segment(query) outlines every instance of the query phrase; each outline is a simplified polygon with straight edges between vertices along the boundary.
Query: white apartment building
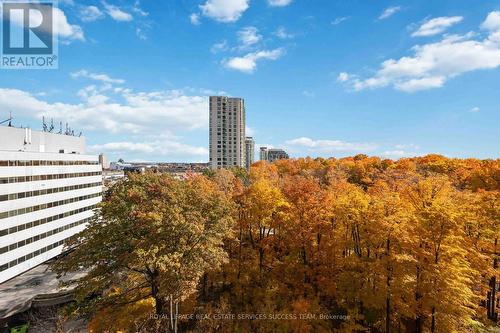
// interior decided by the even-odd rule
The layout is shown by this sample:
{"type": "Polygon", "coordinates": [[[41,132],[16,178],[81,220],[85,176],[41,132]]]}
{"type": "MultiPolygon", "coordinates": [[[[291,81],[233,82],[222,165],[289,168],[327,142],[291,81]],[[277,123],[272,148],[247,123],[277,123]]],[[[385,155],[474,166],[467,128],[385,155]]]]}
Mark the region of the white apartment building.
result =
{"type": "Polygon", "coordinates": [[[93,214],[93,208],[102,200],[102,169],[97,156],[85,155],[85,138],[34,131],[27,129],[8,127],[0,127],[0,283],[18,275],[60,254],[63,248],[64,241],[84,229],[93,214]]]}
{"type": "Polygon", "coordinates": [[[210,114],[209,121],[209,164],[212,169],[231,167],[246,167],[245,128],[245,106],[243,98],[233,98],[221,96],[211,96],[209,100],[209,110],[210,114]]]}

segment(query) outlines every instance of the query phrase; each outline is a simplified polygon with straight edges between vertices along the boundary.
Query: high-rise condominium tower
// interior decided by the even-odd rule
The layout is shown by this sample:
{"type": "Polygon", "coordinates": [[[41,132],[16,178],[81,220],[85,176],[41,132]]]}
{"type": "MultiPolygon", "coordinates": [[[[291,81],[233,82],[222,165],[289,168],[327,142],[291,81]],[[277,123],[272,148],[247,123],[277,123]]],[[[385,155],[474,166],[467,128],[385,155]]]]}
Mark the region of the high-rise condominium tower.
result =
{"type": "Polygon", "coordinates": [[[245,141],[246,151],[246,168],[250,170],[250,166],[254,163],[254,149],[255,143],[252,137],[246,137],[245,141]]]}
{"type": "Polygon", "coordinates": [[[235,167],[246,167],[245,138],[245,107],[243,98],[232,98],[221,96],[211,96],[209,102],[209,110],[210,114],[209,121],[209,147],[210,157],[209,162],[212,169],[218,168],[235,167]]]}

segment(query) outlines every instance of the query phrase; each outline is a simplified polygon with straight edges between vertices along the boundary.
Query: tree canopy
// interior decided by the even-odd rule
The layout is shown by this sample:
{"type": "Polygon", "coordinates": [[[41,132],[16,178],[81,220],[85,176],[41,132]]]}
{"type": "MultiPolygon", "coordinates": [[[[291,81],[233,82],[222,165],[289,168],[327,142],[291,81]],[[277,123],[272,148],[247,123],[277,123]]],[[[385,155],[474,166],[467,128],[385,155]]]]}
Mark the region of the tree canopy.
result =
{"type": "Polygon", "coordinates": [[[189,332],[397,332],[406,333],[493,332],[498,322],[500,160],[453,159],[432,155],[395,161],[358,155],[350,158],[280,160],[272,164],[261,162],[255,163],[248,174],[241,170],[219,170],[181,180],[158,174],[134,175],[111,189],[93,222],[68,246],[79,245],[55,267],[60,273],[81,268],[89,270],[89,274],[78,282],[77,310],[90,314],[96,332],[107,330],[140,331],[135,327],[144,321],[148,313],[171,313],[170,304],[180,304],[180,314],[244,314],[252,316],[222,320],[210,316],[180,319],[180,329],[189,332]]]}

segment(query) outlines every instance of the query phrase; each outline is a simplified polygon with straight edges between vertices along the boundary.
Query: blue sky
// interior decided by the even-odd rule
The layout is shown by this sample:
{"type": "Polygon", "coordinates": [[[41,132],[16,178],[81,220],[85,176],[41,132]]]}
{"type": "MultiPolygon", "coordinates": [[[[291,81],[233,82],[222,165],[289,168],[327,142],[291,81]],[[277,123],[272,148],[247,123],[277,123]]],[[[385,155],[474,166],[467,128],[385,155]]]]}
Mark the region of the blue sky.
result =
{"type": "Polygon", "coordinates": [[[499,158],[500,84],[500,1],[441,0],[387,1],[363,0],[266,0],[88,1],[59,1],[57,32],[59,36],[59,70],[0,70],[0,118],[6,118],[11,110],[16,124],[41,129],[41,116],[68,123],[86,136],[89,151],[93,153],[105,152],[114,160],[120,157],[132,161],[208,161],[208,95],[223,94],[246,98],[248,135],[253,135],[257,144],[285,148],[293,156],[346,156],[361,153],[392,158],[437,153],[452,157],[499,158]]]}

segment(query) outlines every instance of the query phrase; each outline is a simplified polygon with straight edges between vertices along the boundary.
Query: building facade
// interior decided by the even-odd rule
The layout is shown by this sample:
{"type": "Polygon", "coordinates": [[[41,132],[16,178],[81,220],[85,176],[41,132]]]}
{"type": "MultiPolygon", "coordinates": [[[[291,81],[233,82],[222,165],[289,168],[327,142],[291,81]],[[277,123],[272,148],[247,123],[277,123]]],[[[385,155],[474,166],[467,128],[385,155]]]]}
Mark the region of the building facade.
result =
{"type": "Polygon", "coordinates": [[[101,164],[103,170],[109,170],[110,168],[110,163],[107,156],[104,154],[100,154],[98,158],[99,158],[99,164],[101,164]]]}
{"type": "Polygon", "coordinates": [[[260,160],[264,161],[273,162],[280,159],[288,159],[289,155],[282,149],[269,149],[266,147],[260,147],[260,160]]]}
{"type": "Polygon", "coordinates": [[[267,154],[268,150],[267,147],[260,147],[259,158],[260,161],[267,161],[267,154]]]}
{"type": "Polygon", "coordinates": [[[245,141],[246,151],[246,168],[250,170],[250,166],[254,163],[254,158],[255,150],[254,152],[255,143],[253,138],[251,137],[246,137],[245,141]]]}
{"type": "Polygon", "coordinates": [[[48,133],[10,127],[0,127],[0,283],[18,275],[60,254],[67,239],[84,229],[88,221],[93,215],[93,209],[102,199],[102,169],[97,156],[85,155],[85,138],[48,133]]]}
{"type": "Polygon", "coordinates": [[[245,104],[243,98],[233,98],[222,96],[211,96],[209,99],[209,162],[211,169],[233,167],[246,167],[245,126],[245,104]]]}

